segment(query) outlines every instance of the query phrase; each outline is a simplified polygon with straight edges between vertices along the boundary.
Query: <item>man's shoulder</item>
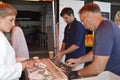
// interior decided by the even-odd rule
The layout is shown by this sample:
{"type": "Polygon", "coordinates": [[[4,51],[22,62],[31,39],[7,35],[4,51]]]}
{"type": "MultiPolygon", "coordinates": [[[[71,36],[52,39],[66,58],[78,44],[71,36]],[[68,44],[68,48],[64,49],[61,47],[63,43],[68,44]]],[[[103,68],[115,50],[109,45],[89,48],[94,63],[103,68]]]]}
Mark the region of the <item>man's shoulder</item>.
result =
{"type": "Polygon", "coordinates": [[[107,29],[107,32],[109,30],[116,31],[114,30],[119,29],[118,25],[114,22],[109,20],[106,20],[102,21],[102,23],[98,26],[102,29],[107,29]]]}
{"type": "Polygon", "coordinates": [[[103,30],[106,29],[112,29],[114,23],[113,23],[109,20],[103,20],[98,27],[98,29],[102,30],[103,28],[103,30]]]}
{"type": "Polygon", "coordinates": [[[109,25],[110,26],[111,25],[112,27],[112,24],[116,24],[115,23],[109,20],[103,20],[101,25],[109,25]]]}
{"type": "Polygon", "coordinates": [[[83,25],[80,21],[76,20],[73,20],[75,21],[71,24],[78,26],[83,26],[83,25]]]}
{"type": "Polygon", "coordinates": [[[80,21],[76,19],[74,21],[75,23],[79,23],[82,24],[81,21],[80,21]]]}

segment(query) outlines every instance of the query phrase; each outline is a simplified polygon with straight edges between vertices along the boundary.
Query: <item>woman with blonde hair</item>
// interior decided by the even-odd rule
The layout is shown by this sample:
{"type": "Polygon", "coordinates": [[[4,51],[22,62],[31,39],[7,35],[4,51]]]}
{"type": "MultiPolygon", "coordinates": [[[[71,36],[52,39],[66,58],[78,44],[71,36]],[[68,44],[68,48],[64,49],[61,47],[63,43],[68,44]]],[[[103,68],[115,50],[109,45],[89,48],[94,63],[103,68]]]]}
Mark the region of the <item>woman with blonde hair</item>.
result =
{"type": "Polygon", "coordinates": [[[32,60],[30,60],[22,62],[16,62],[15,52],[14,50],[7,39],[4,33],[6,32],[10,32],[10,30],[11,30],[14,25],[15,27],[15,21],[17,13],[16,9],[9,4],[1,2],[0,3],[0,80],[19,80],[19,76],[20,77],[22,72],[25,68],[26,67],[33,67],[34,63],[34,61],[32,60]]]}
{"type": "Polygon", "coordinates": [[[115,16],[115,23],[117,23],[120,29],[120,11],[118,11],[115,16]]]}

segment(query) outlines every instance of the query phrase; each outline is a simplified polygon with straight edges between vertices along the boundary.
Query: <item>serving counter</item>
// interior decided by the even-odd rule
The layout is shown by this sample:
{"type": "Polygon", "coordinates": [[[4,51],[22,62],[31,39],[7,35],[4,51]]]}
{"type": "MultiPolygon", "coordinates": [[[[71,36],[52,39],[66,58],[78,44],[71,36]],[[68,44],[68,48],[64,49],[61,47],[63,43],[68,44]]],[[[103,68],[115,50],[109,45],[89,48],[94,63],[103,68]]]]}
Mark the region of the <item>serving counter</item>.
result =
{"type": "Polygon", "coordinates": [[[31,68],[26,68],[25,71],[26,80],[68,80],[67,76],[60,70],[61,69],[57,67],[51,60],[47,58],[42,58],[44,59],[38,59],[37,58],[36,63],[39,63],[39,66],[31,68]]]}
{"type": "MultiPolygon", "coordinates": [[[[24,80],[68,80],[68,77],[65,75],[68,74],[70,72],[71,72],[69,68],[70,67],[67,67],[61,63],[56,62],[55,60],[51,60],[48,58],[45,58],[41,59],[35,59],[35,62],[38,63],[39,63],[39,65],[37,64],[38,66],[30,68],[26,68],[25,71],[25,77],[26,79],[24,80]]],[[[120,80],[120,77],[111,72],[107,71],[105,71],[101,73],[97,76],[85,78],[79,79],[81,78],[77,79],[71,79],[74,80],[120,80]]]]}

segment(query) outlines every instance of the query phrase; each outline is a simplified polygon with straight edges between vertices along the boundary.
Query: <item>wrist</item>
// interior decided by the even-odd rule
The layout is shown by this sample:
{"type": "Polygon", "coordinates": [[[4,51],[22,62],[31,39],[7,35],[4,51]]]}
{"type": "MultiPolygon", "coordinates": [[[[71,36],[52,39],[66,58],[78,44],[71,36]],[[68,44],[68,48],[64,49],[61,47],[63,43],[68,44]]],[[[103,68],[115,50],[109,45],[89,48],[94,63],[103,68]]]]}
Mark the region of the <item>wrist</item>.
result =
{"type": "Polygon", "coordinates": [[[80,71],[77,72],[78,76],[80,76],[80,78],[83,78],[83,75],[82,77],[80,71]]]}
{"type": "Polygon", "coordinates": [[[69,80],[74,79],[80,79],[81,77],[78,73],[78,71],[72,71],[72,72],[68,74],[68,78],[69,80]]]}
{"type": "Polygon", "coordinates": [[[82,62],[81,56],[79,59],[78,57],[78,61],[80,65],[82,62]]]}
{"type": "Polygon", "coordinates": [[[64,50],[63,53],[64,56],[66,54],[66,50],[64,50]]]}
{"type": "Polygon", "coordinates": [[[76,71],[76,77],[74,78],[79,79],[81,78],[81,74],[80,76],[79,71],[76,71]]]}
{"type": "Polygon", "coordinates": [[[74,71],[76,76],[80,77],[80,76],[78,72],[80,71],[74,71]]]}

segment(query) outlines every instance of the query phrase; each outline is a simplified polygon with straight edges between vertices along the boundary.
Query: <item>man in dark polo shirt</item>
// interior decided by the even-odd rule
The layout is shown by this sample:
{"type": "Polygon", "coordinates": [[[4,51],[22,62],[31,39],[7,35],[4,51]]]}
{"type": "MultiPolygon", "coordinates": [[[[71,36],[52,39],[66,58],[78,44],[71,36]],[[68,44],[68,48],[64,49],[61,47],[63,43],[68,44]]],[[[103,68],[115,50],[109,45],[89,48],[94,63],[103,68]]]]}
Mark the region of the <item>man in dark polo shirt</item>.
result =
{"type": "Polygon", "coordinates": [[[74,18],[74,13],[72,9],[73,8],[67,7],[62,10],[60,16],[61,14],[61,18],[62,16],[64,20],[67,24],[65,28],[64,35],[64,37],[61,49],[57,54],[57,58],[55,59],[60,60],[61,60],[64,55],[66,55],[65,61],[71,58],[77,58],[84,55],[86,53],[85,42],[84,43],[85,39],[85,29],[83,25],[80,21],[76,20],[75,16],[74,18]]]}

